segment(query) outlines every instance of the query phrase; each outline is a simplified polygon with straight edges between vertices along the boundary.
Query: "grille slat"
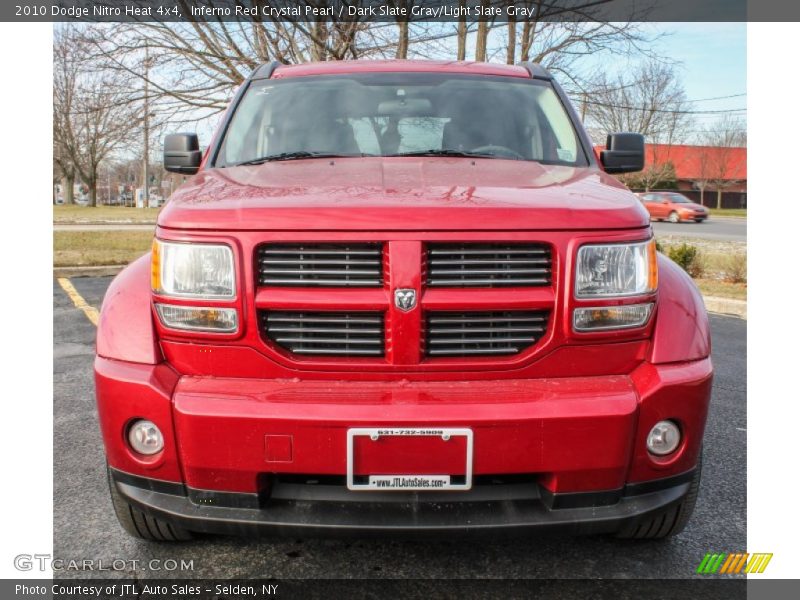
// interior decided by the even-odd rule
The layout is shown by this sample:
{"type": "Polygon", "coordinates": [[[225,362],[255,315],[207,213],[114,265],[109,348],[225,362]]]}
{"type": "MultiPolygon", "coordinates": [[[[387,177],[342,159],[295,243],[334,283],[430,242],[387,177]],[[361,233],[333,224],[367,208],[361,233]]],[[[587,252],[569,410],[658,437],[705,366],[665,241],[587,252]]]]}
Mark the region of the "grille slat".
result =
{"type": "Polygon", "coordinates": [[[459,278],[448,278],[436,279],[434,283],[429,280],[429,286],[450,287],[490,287],[502,285],[511,286],[538,286],[549,285],[549,279],[541,278],[521,278],[507,279],[503,283],[493,278],[484,278],[480,279],[468,278],[465,277],[459,278]]]}
{"type": "MultiPolygon", "coordinates": [[[[545,327],[542,326],[538,327],[508,327],[504,328],[504,332],[515,333],[542,333],[545,329],[545,327]]],[[[453,333],[463,333],[463,328],[439,328],[432,332],[432,335],[443,335],[453,333]]],[[[495,333],[497,329],[487,328],[469,328],[470,333],[495,333]]]]}
{"type": "MultiPolygon", "coordinates": [[[[258,261],[263,264],[292,265],[290,264],[303,265],[307,263],[306,259],[267,259],[269,258],[258,261]]],[[[315,259],[314,263],[318,265],[341,265],[341,261],[337,259],[315,259]]],[[[367,265],[372,265],[376,264],[373,260],[349,259],[347,264],[360,266],[367,265]]]]}
{"type": "MultiPolygon", "coordinates": [[[[493,265],[497,262],[495,258],[482,259],[447,259],[441,258],[436,260],[437,265],[493,265]]],[[[545,264],[549,264],[550,260],[549,258],[514,258],[510,259],[504,259],[504,264],[516,265],[519,264],[528,265],[545,264]]]]}
{"type": "Polygon", "coordinates": [[[493,255],[499,253],[511,255],[527,254],[540,255],[549,255],[549,251],[546,247],[530,246],[520,246],[516,247],[512,245],[498,244],[475,245],[475,246],[456,244],[438,244],[429,249],[429,253],[433,255],[447,255],[452,254],[477,255],[493,255]]]}
{"type": "Polygon", "coordinates": [[[268,244],[260,246],[257,250],[258,269],[257,274],[258,285],[264,286],[341,287],[380,287],[383,283],[383,246],[378,243],[349,243],[345,244],[323,243],[318,244],[304,243],[302,244],[268,244]]]}
{"type": "MultiPolygon", "coordinates": [[[[307,333],[338,334],[348,334],[352,332],[352,330],[345,328],[328,328],[308,327],[304,327],[302,332],[307,333]]],[[[270,333],[295,333],[298,329],[289,327],[274,327],[270,326],[270,333]]],[[[382,333],[380,329],[360,329],[359,332],[366,334],[380,334],[382,333]]]]}
{"type": "MultiPolygon", "coordinates": [[[[377,278],[379,275],[379,270],[355,269],[302,269],[302,274],[307,276],[310,275],[325,275],[329,276],[334,275],[369,275],[377,278]]],[[[293,275],[298,273],[298,269],[262,269],[261,273],[268,277],[270,273],[282,275],[293,275]]]]}
{"type": "MultiPolygon", "coordinates": [[[[536,274],[546,274],[550,272],[550,268],[529,268],[525,269],[505,268],[495,268],[491,269],[469,269],[469,275],[492,275],[501,274],[505,275],[536,274]]],[[[449,269],[433,268],[431,271],[431,276],[442,275],[464,275],[464,269],[449,269]]]]}
{"type": "Polygon", "coordinates": [[[426,316],[426,354],[430,356],[449,357],[510,355],[519,353],[535,344],[544,333],[549,315],[547,311],[513,312],[465,312],[431,313],[426,316]]]}
{"type": "Polygon", "coordinates": [[[379,317],[372,318],[368,317],[317,316],[307,317],[299,313],[296,315],[292,314],[287,316],[270,313],[267,318],[270,323],[274,322],[283,323],[292,323],[297,322],[304,323],[308,322],[313,323],[345,323],[350,325],[357,324],[381,324],[383,320],[379,317]]]}
{"type": "Polygon", "coordinates": [[[353,356],[383,356],[383,350],[373,349],[360,349],[357,353],[347,349],[335,348],[326,349],[324,354],[320,353],[319,348],[314,347],[310,348],[300,347],[296,347],[291,351],[296,354],[323,356],[321,355],[353,356]]]}
{"type": "Polygon", "coordinates": [[[366,249],[353,246],[343,246],[335,248],[330,248],[334,244],[322,244],[316,245],[309,244],[305,245],[291,245],[271,246],[263,247],[260,251],[261,256],[272,255],[281,255],[295,253],[303,254],[326,255],[340,255],[345,254],[357,256],[364,255],[374,256],[380,254],[381,250],[378,244],[366,244],[363,246],[372,245],[377,247],[373,249],[366,249]]]}
{"type": "Polygon", "coordinates": [[[466,244],[438,243],[428,245],[426,255],[427,268],[426,273],[428,287],[498,287],[521,286],[550,286],[552,275],[552,259],[550,247],[544,244],[510,244],[500,243],[466,244]]]}
{"type": "Polygon", "coordinates": [[[514,354],[519,351],[514,347],[508,347],[498,346],[493,348],[473,349],[463,348],[458,354],[454,354],[451,349],[429,349],[427,353],[431,356],[464,356],[487,355],[497,355],[514,354]]]}
{"type": "Polygon", "coordinates": [[[428,323],[435,324],[487,323],[496,323],[539,322],[546,322],[548,316],[544,315],[542,316],[532,317],[512,316],[507,317],[501,316],[469,316],[461,318],[454,316],[443,317],[429,316],[428,323]]]}
{"type": "Polygon", "coordinates": [[[385,329],[383,315],[379,313],[337,312],[274,312],[260,311],[260,317],[262,334],[272,342],[290,352],[299,355],[328,356],[383,356],[384,350],[385,329]]]}

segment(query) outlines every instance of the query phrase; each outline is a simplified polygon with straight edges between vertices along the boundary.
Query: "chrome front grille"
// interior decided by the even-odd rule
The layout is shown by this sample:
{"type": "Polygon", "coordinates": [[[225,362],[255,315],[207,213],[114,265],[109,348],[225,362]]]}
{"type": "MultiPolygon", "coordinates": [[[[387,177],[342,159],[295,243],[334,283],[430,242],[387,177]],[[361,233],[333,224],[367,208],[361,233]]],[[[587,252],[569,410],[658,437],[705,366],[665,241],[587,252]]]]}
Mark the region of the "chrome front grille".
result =
{"type": "Polygon", "coordinates": [[[512,286],[546,286],[551,284],[552,264],[550,247],[545,244],[482,243],[478,244],[456,243],[436,243],[427,245],[426,258],[426,282],[429,287],[489,287],[512,286]]]}
{"type": "Polygon", "coordinates": [[[350,357],[378,357],[384,355],[384,317],[382,313],[372,312],[311,312],[261,311],[259,315],[262,332],[267,338],[280,347],[296,355],[350,357]]]}
{"type": "Polygon", "coordinates": [[[257,282],[261,286],[348,287],[377,287],[383,285],[383,246],[378,243],[355,243],[349,244],[325,243],[304,243],[302,244],[263,244],[257,248],[257,282]]]}
{"type": "Polygon", "coordinates": [[[549,311],[504,311],[502,312],[431,312],[426,315],[425,345],[426,355],[430,357],[467,357],[509,355],[518,353],[535,344],[546,331],[549,311]]]}

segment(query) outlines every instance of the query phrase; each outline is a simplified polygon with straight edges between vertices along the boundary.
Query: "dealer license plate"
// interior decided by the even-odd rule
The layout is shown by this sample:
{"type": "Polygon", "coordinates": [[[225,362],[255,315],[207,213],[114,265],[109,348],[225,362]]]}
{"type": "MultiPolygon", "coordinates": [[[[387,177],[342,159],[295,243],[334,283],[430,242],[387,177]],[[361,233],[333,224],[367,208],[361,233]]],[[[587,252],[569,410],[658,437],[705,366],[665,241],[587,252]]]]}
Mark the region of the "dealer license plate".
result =
{"type": "Polygon", "coordinates": [[[421,491],[470,490],[472,485],[473,431],[467,428],[350,428],[347,433],[347,489],[358,491],[421,491]]]}

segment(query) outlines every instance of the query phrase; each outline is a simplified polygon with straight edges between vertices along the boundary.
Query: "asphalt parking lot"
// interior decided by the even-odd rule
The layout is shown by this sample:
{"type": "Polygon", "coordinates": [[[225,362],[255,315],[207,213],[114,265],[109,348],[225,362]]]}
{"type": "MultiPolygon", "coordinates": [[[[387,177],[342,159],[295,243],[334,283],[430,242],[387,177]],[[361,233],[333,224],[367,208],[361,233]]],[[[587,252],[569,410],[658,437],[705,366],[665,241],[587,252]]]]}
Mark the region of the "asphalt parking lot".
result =
{"type": "Polygon", "coordinates": [[[713,216],[703,223],[686,222],[676,223],[653,221],[652,225],[656,235],[660,237],[669,236],[697,238],[714,241],[724,241],[747,242],[747,219],[741,218],[713,216]]]}
{"type": "MultiPolygon", "coordinates": [[[[716,375],[706,438],[704,476],[696,511],[687,529],[673,540],[653,542],[623,542],[601,537],[532,537],[527,539],[471,541],[400,541],[389,538],[360,540],[322,539],[292,537],[251,540],[225,537],[208,537],[182,545],[151,544],[128,537],[116,522],[107,491],[103,452],[94,403],[92,364],[95,328],[54,280],[54,557],[67,560],[140,561],[135,571],[118,573],[139,578],[187,577],[228,578],[502,578],[690,578],[706,552],[733,552],[746,550],[746,321],[712,314],[716,375]],[[193,560],[191,571],[153,570],[147,566],[152,559],[193,560]]],[[[99,308],[110,278],[75,278],[70,281],[89,305],[99,308]]],[[[59,573],[59,577],[109,577],[109,572],[76,571],[59,573]]]]}

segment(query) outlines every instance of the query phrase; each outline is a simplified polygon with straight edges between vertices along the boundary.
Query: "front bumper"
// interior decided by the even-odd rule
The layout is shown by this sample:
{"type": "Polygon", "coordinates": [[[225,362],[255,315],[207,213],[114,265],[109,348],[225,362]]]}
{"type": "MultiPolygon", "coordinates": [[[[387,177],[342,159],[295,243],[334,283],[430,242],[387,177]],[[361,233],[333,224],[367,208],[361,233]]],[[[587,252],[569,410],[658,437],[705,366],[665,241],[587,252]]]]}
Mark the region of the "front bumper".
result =
{"type": "Polygon", "coordinates": [[[366,531],[564,528],[577,532],[614,531],[627,522],[664,509],[682,500],[698,458],[710,396],[712,372],[710,359],[665,365],[643,364],[628,376],[457,382],[342,382],[181,377],[165,365],[137,365],[100,358],[96,359],[97,401],[108,461],[121,494],[143,510],[196,531],[244,533],[287,528],[366,531]],[[348,491],[345,487],[347,430],[354,427],[469,427],[474,435],[473,489],[467,492],[380,492],[348,491]],[[126,448],[125,431],[132,418],[150,418],[161,428],[167,445],[156,458],[143,460],[126,448]],[[677,421],[684,436],[681,446],[670,458],[655,460],[645,451],[645,437],[655,422],[668,418],[677,421]]]}
{"type": "Polygon", "coordinates": [[[269,499],[261,499],[254,495],[199,491],[180,485],[144,479],[111,469],[111,483],[127,501],[150,515],[195,532],[254,536],[264,534],[393,534],[423,535],[428,534],[468,535],[501,532],[519,534],[554,530],[576,534],[612,533],[636,524],[681,502],[688,492],[694,471],[642,485],[628,485],[621,489],[599,493],[551,494],[533,482],[497,483],[486,482],[475,486],[471,491],[458,493],[434,492],[420,494],[391,492],[371,493],[347,492],[342,485],[295,483],[276,483],[269,499]]]}

